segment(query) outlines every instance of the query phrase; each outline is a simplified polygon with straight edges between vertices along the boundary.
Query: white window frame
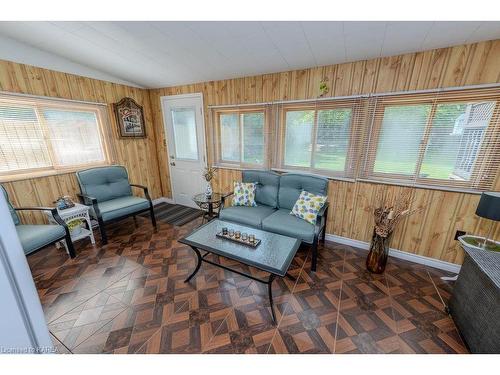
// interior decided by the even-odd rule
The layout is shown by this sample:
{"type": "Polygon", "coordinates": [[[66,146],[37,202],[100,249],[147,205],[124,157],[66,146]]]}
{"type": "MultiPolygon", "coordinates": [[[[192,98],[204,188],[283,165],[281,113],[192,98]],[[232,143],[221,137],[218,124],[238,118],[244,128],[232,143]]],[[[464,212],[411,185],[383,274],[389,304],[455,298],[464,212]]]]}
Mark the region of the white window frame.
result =
{"type": "Polygon", "coordinates": [[[46,167],[20,169],[0,172],[0,182],[4,182],[69,173],[90,167],[99,166],[111,165],[112,161],[109,143],[109,138],[104,130],[109,127],[107,108],[106,104],[70,100],[46,97],[33,96],[29,95],[5,93],[0,92],[0,101],[5,104],[12,103],[13,106],[33,108],[43,133],[43,139],[47,148],[48,152],[47,156],[50,161],[51,165],[46,167]],[[47,126],[39,112],[41,108],[50,108],[65,111],[72,111],[93,112],[97,120],[97,128],[104,158],[103,162],[97,162],[67,165],[60,165],[52,155],[52,147],[50,139],[47,134],[47,126]]]}

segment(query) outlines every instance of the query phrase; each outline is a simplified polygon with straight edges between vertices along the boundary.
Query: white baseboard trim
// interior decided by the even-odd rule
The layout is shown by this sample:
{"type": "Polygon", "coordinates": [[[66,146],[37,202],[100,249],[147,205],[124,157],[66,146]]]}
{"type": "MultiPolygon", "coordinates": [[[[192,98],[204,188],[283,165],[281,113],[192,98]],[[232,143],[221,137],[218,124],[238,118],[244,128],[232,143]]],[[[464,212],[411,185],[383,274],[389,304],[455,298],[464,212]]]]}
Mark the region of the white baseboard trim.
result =
{"type": "Polygon", "coordinates": [[[165,203],[174,204],[174,203],[173,199],[165,197],[160,197],[152,200],[153,205],[157,205],[161,203],[165,203]]]}
{"type": "MultiPolygon", "coordinates": [[[[421,264],[454,273],[459,273],[461,266],[453,263],[447,262],[440,260],[419,255],[406,252],[397,249],[389,248],[389,256],[409,261],[415,263],[421,264]]],[[[359,248],[365,250],[369,250],[370,243],[362,241],[331,234],[326,234],[326,240],[359,248]]]]}

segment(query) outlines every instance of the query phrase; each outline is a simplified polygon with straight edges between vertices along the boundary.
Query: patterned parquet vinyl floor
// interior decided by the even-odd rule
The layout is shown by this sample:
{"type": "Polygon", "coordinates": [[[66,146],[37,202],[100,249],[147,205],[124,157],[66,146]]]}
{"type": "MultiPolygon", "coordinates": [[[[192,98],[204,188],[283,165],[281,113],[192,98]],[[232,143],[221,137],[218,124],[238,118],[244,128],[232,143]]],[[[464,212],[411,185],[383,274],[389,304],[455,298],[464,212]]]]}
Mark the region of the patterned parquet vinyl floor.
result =
{"type": "MultiPolygon", "coordinates": [[[[464,353],[468,352],[452,320],[444,311],[453,284],[439,280],[446,272],[391,258],[383,275],[372,275],[364,269],[366,251],[329,242],[321,246],[317,272],[310,272],[310,247],[304,246],[298,252],[289,271],[297,280],[277,279],[272,285],[278,324],[273,324],[265,285],[205,263],[190,283],[182,282],[197,263],[191,248],[176,242],[199,224],[200,218],[179,228],[161,222],[155,232],[148,219],[138,218],[137,227],[130,218],[108,226],[109,243],[102,247],[96,230],[98,245],[94,247],[86,240],[76,243],[77,257],[71,261],[63,250],[52,246],[31,255],[28,259],[54,343],[59,353],[464,353]]],[[[212,260],[260,276],[262,272],[225,259],[212,256],[212,260]]]]}

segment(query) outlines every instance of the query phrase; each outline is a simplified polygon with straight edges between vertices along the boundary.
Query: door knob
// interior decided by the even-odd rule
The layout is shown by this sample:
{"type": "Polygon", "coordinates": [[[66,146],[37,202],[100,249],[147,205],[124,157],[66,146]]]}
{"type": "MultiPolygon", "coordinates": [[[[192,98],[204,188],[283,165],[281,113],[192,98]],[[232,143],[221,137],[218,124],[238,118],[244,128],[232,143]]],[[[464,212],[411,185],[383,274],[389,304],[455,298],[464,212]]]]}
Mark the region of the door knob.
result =
{"type": "Polygon", "coordinates": [[[171,160],[172,159],[175,159],[175,156],[174,155],[170,155],[171,160]]]}
{"type": "Polygon", "coordinates": [[[171,167],[172,166],[175,166],[175,162],[171,161],[173,162],[170,162],[171,167]]]}

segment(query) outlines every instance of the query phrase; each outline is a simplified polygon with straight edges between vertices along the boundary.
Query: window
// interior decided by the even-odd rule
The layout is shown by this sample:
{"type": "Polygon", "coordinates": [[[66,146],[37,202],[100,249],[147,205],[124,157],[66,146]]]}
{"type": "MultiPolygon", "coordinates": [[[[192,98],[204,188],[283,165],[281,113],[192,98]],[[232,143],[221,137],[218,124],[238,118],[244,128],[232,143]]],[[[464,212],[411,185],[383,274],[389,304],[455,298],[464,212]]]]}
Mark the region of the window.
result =
{"type": "Polygon", "coordinates": [[[239,110],[237,111],[222,111],[218,113],[219,151],[217,157],[219,164],[233,164],[253,166],[264,166],[266,158],[265,140],[264,136],[265,132],[265,110],[251,110],[243,111],[239,110]]]}
{"type": "Polygon", "coordinates": [[[221,166],[234,167],[268,167],[281,171],[296,171],[317,174],[336,179],[357,179],[396,184],[435,187],[450,190],[482,191],[492,189],[500,171],[500,94],[497,86],[490,88],[475,88],[391,94],[377,94],[309,101],[279,102],[240,108],[215,106],[211,115],[214,125],[214,137],[215,163],[221,166]]]}
{"type": "Polygon", "coordinates": [[[353,146],[351,142],[354,129],[353,122],[355,103],[339,103],[332,106],[325,105],[309,107],[305,106],[301,108],[285,107],[282,112],[282,123],[284,128],[282,144],[281,166],[285,169],[295,169],[316,171],[322,174],[331,175],[350,176],[353,170],[352,159],[353,146]]]}
{"type": "Polygon", "coordinates": [[[494,94],[486,90],[486,92],[457,92],[419,95],[382,98],[374,105],[373,118],[373,127],[370,143],[367,147],[365,176],[393,180],[410,180],[420,184],[429,185],[463,187],[484,190],[491,187],[498,165],[498,144],[493,135],[498,122],[496,113],[498,94],[494,94]]]}
{"type": "Polygon", "coordinates": [[[197,138],[195,113],[196,107],[190,108],[175,108],[171,110],[174,139],[175,156],[177,159],[192,160],[198,160],[198,142],[197,138]]]}
{"type": "Polygon", "coordinates": [[[72,103],[66,101],[35,99],[11,96],[0,96],[0,176],[6,176],[58,170],[65,170],[81,166],[107,163],[107,154],[102,135],[101,124],[103,116],[104,106],[72,103]]]}

